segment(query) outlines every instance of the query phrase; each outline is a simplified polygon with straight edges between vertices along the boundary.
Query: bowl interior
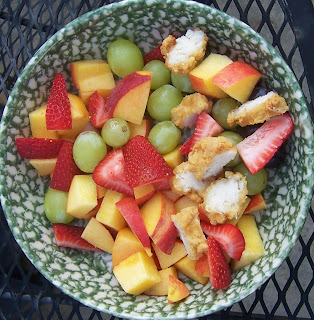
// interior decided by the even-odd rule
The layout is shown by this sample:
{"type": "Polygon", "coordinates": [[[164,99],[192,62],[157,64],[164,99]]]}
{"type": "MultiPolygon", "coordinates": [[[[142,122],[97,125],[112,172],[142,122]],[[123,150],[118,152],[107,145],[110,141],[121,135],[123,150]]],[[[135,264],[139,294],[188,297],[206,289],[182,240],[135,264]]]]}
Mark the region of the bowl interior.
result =
{"type": "Polygon", "coordinates": [[[183,1],[131,1],[112,4],[84,15],[68,25],[45,43],[32,59],[16,83],[3,114],[0,131],[1,202],[9,225],[17,241],[32,263],[55,285],[84,304],[105,312],[122,317],[141,318],[190,318],[202,316],[224,308],[242,299],[255,290],[271,275],[286,257],[298,236],[307,214],[313,182],[313,129],[305,100],[292,72],[273,48],[245,24],[214,9],[196,3],[183,1]],[[192,293],[182,304],[169,305],[164,297],[132,296],[123,292],[113,275],[110,255],[76,251],[57,247],[55,243],[51,224],[45,217],[43,210],[43,197],[49,185],[49,178],[38,178],[36,172],[29,163],[18,156],[14,141],[17,136],[30,136],[28,113],[46,101],[54,74],[61,72],[65,75],[69,92],[76,92],[70,80],[69,63],[80,59],[106,58],[107,46],[119,36],[134,41],[145,54],[169,34],[177,33],[181,34],[194,27],[201,27],[210,38],[209,51],[227,55],[234,60],[244,60],[262,72],[264,84],[275,90],[287,100],[296,128],[286,145],[288,154],[282,166],[275,170],[269,170],[269,182],[264,194],[268,209],[256,215],[259,228],[265,247],[266,255],[255,263],[234,273],[232,283],[226,291],[214,291],[209,284],[204,286],[186,278],[186,282],[192,293]]]}

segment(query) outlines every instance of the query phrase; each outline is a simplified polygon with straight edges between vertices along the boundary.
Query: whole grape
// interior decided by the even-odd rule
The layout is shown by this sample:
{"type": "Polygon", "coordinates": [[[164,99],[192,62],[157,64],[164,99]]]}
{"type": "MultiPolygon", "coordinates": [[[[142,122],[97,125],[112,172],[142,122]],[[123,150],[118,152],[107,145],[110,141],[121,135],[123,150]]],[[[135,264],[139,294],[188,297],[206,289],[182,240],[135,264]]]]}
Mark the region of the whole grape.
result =
{"type": "Polygon", "coordinates": [[[130,134],[130,129],[128,124],[124,119],[118,118],[110,118],[105,124],[102,129],[101,134],[103,138],[107,145],[112,146],[110,147],[118,148],[122,146],[129,140],[130,134]]]}

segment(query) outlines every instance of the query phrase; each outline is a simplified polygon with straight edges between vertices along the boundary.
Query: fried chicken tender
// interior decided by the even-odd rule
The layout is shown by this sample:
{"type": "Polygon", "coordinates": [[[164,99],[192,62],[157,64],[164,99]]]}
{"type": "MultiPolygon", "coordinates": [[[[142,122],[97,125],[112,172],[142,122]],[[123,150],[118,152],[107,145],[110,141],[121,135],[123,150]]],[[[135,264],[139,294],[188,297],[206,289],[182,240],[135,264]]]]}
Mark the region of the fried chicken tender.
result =
{"type": "Polygon", "coordinates": [[[187,74],[196,66],[197,62],[202,60],[205,54],[208,38],[204,32],[198,28],[194,30],[188,30],[186,34],[176,39],[174,36],[170,35],[166,38],[163,41],[160,49],[162,54],[165,59],[165,65],[176,74],[179,73],[183,75],[187,74]]]}
{"type": "Polygon", "coordinates": [[[191,151],[188,157],[189,169],[195,176],[197,180],[206,180],[217,176],[222,171],[224,166],[234,159],[237,154],[237,150],[230,140],[222,136],[216,137],[207,137],[203,138],[196,142],[191,151]]]}
{"type": "Polygon", "coordinates": [[[182,129],[186,127],[193,128],[195,127],[197,116],[199,114],[204,110],[208,113],[211,113],[213,102],[203,95],[199,93],[193,93],[185,96],[179,105],[171,110],[171,121],[178,127],[182,129]]]}
{"type": "Polygon", "coordinates": [[[228,113],[227,121],[230,126],[238,124],[243,127],[249,125],[266,122],[270,117],[282,114],[289,110],[289,108],[284,98],[279,96],[276,92],[271,91],[265,95],[249,101],[243,104],[237,108],[233,110],[228,113]]]}
{"type": "Polygon", "coordinates": [[[242,207],[247,205],[247,194],[248,194],[246,178],[239,172],[235,173],[226,170],[225,174],[225,178],[220,178],[211,183],[211,184],[206,190],[204,197],[204,202],[200,206],[213,225],[225,223],[227,219],[232,219],[237,218],[244,208],[242,207]]]}
{"type": "Polygon", "coordinates": [[[194,207],[186,207],[176,214],[170,216],[173,222],[178,230],[180,237],[183,242],[188,254],[188,257],[192,260],[196,260],[200,258],[207,250],[207,246],[206,239],[200,225],[199,215],[198,208],[194,207]]]}

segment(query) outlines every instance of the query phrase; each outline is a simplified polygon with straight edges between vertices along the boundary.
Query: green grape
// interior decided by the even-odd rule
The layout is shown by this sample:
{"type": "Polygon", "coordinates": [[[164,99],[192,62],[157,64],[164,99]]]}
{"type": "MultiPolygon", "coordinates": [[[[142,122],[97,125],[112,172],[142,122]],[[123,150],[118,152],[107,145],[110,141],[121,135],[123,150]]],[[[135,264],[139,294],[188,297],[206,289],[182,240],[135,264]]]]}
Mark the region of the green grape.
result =
{"type": "Polygon", "coordinates": [[[122,146],[129,140],[130,134],[130,129],[128,123],[124,120],[120,118],[110,118],[105,124],[102,129],[101,134],[105,142],[110,146],[116,148],[118,148],[122,146]]]}
{"type": "Polygon", "coordinates": [[[171,72],[171,79],[172,85],[182,92],[187,93],[193,93],[194,91],[194,90],[190,81],[189,75],[188,74],[183,76],[184,75],[178,74],[173,73],[175,72],[171,72]]]}
{"type": "Polygon", "coordinates": [[[235,126],[230,127],[228,123],[227,122],[227,116],[230,111],[234,109],[238,106],[238,102],[234,99],[230,98],[222,98],[224,99],[220,99],[213,105],[212,112],[212,117],[225,129],[231,129],[235,127],[235,126]]]}
{"type": "Polygon", "coordinates": [[[151,71],[152,73],[151,90],[155,90],[164,85],[169,83],[170,81],[170,71],[165,65],[162,61],[157,60],[153,60],[149,62],[144,66],[143,70],[147,71],[151,71]]]}
{"type": "Polygon", "coordinates": [[[142,54],[140,50],[134,43],[130,41],[125,39],[119,38],[109,45],[107,53],[107,60],[110,67],[113,72],[118,76],[122,78],[135,71],[143,70],[144,62],[142,54]]]}
{"type": "Polygon", "coordinates": [[[150,131],[148,136],[148,140],[150,141],[160,154],[165,154],[173,150],[178,144],[181,138],[181,132],[171,121],[167,120],[168,121],[163,121],[156,124],[150,131]]]}
{"type": "Polygon", "coordinates": [[[250,173],[244,164],[245,163],[240,163],[235,167],[233,171],[235,172],[239,172],[246,177],[247,181],[248,195],[253,195],[261,192],[266,186],[268,178],[267,172],[264,168],[260,170],[256,173],[254,175],[250,173]]]}
{"type": "Polygon", "coordinates": [[[171,85],[166,84],[153,92],[149,97],[147,105],[147,109],[149,113],[152,118],[159,121],[170,120],[171,118],[171,110],[175,107],[179,105],[183,98],[182,93],[176,88],[171,85]]]}
{"type": "Polygon", "coordinates": [[[74,143],[73,150],[73,157],[76,164],[81,171],[88,173],[92,173],[97,165],[107,154],[107,147],[104,140],[100,135],[93,131],[86,131],[79,134],[74,143]]]}
{"type": "Polygon", "coordinates": [[[49,188],[44,198],[44,211],[49,221],[53,223],[62,223],[66,224],[70,222],[74,219],[74,217],[66,213],[66,208],[68,196],[68,192],[61,191],[49,188]]]}
{"type": "MultiPolygon", "coordinates": [[[[220,133],[219,132],[218,136],[223,136],[231,141],[233,145],[235,145],[242,141],[243,139],[240,135],[234,132],[230,131],[224,131],[220,133]]],[[[232,167],[237,165],[241,162],[241,158],[240,157],[238,152],[236,156],[236,157],[226,165],[232,167]]]]}

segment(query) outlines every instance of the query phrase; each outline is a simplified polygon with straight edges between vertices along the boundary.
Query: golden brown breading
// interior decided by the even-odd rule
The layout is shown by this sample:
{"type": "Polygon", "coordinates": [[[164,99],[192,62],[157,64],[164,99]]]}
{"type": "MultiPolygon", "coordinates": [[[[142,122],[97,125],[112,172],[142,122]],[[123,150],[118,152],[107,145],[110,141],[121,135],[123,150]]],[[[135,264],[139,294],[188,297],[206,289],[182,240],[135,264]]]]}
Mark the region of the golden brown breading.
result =
{"type": "Polygon", "coordinates": [[[171,218],[175,225],[178,230],[180,237],[184,244],[190,259],[195,260],[199,259],[207,250],[208,246],[207,247],[206,239],[200,225],[199,215],[198,208],[194,207],[186,207],[176,214],[171,216],[171,218]]]}
{"type": "Polygon", "coordinates": [[[171,120],[174,124],[180,128],[190,127],[191,128],[195,127],[197,116],[199,114],[204,110],[207,113],[211,113],[213,102],[203,95],[199,93],[193,93],[184,97],[179,105],[171,110],[171,120]]]}
{"type": "Polygon", "coordinates": [[[247,102],[243,104],[237,108],[233,110],[228,113],[227,122],[231,126],[238,124],[243,127],[249,125],[260,123],[269,120],[270,117],[282,114],[289,110],[289,108],[284,98],[279,96],[278,94],[272,91],[263,96],[257,98],[253,100],[247,102]]]}
{"type": "Polygon", "coordinates": [[[188,30],[185,35],[180,37],[176,39],[175,37],[171,35],[164,39],[161,46],[161,52],[165,60],[165,65],[171,70],[175,73],[179,73],[183,75],[187,74],[196,66],[197,62],[202,60],[204,56],[206,51],[206,47],[208,39],[206,35],[203,31],[199,29],[193,30],[188,30]]]}
{"type": "Polygon", "coordinates": [[[222,136],[216,137],[207,137],[203,138],[196,142],[191,151],[188,158],[189,166],[189,170],[195,175],[196,179],[201,180],[208,179],[216,176],[222,171],[224,166],[232,160],[237,154],[237,150],[230,140],[222,136]]]}

